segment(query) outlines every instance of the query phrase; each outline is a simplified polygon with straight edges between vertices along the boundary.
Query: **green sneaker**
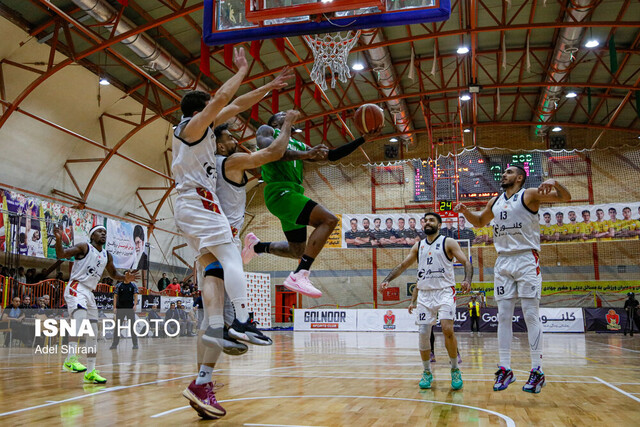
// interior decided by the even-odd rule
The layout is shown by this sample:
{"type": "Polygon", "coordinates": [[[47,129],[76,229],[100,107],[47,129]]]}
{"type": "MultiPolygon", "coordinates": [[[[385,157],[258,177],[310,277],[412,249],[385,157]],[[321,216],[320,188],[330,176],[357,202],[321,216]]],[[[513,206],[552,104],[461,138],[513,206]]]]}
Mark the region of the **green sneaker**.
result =
{"type": "Polygon", "coordinates": [[[451,374],[452,382],[451,380],[452,389],[456,390],[460,390],[463,386],[463,383],[460,370],[456,368],[457,369],[451,369],[451,374]]]}
{"type": "Polygon", "coordinates": [[[84,372],[88,369],[78,361],[78,357],[74,355],[70,357],[65,361],[63,365],[63,369],[66,371],[73,372],[84,372]]]}
{"type": "Polygon", "coordinates": [[[103,384],[107,382],[107,380],[99,375],[99,371],[94,369],[94,370],[90,372],[86,372],[84,376],[84,381],[85,383],[98,384],[103,384]]]}
{"type": "Polygon", "coordinates": [[[433,380],[433,376],[429,370],[424,370],[421,381],[419,383],[419,387],[422,389],[429,389],[431,388],[431,384],[433,380]]]}

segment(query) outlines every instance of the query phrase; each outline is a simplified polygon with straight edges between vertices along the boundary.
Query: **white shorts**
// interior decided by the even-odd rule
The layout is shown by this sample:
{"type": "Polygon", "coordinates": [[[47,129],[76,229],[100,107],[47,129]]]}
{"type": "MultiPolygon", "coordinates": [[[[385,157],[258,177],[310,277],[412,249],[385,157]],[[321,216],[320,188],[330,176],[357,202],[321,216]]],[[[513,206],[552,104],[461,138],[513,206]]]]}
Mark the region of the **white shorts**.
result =
{"type": "Polygon", "coordinates": [[[179,232],[183,235],[189,246],[199,254],[207,253],[205,248],[220,245],[226,243],[233,242],[233,236],[231,227],[226,217],[222,212],[216,199],[209,193],[210,195],[202,197],[195,190],[185,193],[179,194],[176,200],[174,211],[174,218],[179,232]]]}
{"type": "Polygon", "coordinates": [[[456,309],[455,295],[456,295],[455,287],[448,287],[434,290],[419,290],[417,300],[417,317],[416,324],[421,325],[432,325],[436,323],[438,319],[442,320],[447,319],[451,320],[455,319],[456,309]]]}
{"type": "Polygon", "coordinates": [[[98,320],[98,311],[94,295],[91,289],[83,285],[77,281],[70,281],[65,288],[64,293],[64,299],[71,319],[73,317],[73,313],[79,309],[86,309],[88,319],[98,320]]]}
{"type": "Polygon", "coordinates": [[[494,300],[512,299],[517,297],[522,298],[540,298],[542,285],[538,253],[534,250],[511,255],[499,255],[496,261],[494,271],[494,300]]]}

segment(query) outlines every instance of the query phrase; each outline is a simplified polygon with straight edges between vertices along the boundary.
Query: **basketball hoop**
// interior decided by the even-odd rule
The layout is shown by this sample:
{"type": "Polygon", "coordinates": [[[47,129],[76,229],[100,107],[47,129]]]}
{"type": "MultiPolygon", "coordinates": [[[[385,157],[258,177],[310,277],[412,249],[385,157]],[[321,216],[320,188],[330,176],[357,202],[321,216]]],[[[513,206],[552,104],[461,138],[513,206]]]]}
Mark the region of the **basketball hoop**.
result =
{"type": "Polygon", "coordinates": [[[325,74],[325,68],[328,67],[331,73],[331,87],[334,88],[336,83],[336,73],[341,82],[346,82],[351,75],[347,62],[348,55],[360,36],[360,30],[356,31],[347,31],[345,36],[339,33],[312,35],[304,35],[304,39],[312,51],[315,59],[313,67],[310,76],[312,80],[324,90],[327,89],[325,74]]]}

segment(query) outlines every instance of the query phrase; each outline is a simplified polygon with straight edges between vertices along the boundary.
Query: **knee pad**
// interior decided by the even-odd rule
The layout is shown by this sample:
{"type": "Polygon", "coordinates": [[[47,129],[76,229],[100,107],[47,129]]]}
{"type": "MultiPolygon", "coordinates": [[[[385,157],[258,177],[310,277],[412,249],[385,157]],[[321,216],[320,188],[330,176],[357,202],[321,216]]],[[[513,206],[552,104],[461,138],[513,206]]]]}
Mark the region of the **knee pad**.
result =
{"type": "Polygon", "coordinates": [[[224,280],[224,271],[220,262],[218,261],[214,261],[216,262],[211,263],[205,267],[204,277],[208,277],[209,276],[218,278],[222,280],[224,280]]]}
{"type": "Polygon", "coordinates": [[[432,325],[419,325],[419,351],[427,351],[431,349],[430,340],[431,331],[432,325]]]}

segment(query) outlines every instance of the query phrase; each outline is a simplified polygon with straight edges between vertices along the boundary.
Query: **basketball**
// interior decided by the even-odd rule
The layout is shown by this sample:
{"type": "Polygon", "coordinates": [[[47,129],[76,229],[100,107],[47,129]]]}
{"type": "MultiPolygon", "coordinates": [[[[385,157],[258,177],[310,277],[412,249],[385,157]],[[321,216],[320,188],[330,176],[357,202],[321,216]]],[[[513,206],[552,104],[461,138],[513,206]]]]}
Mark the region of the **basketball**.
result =
{"type": "Polygon", "coordinates": [[[357,109],[354,115],[355,126],[361,134],[366,134],[373,133],[382,128],[384,121],[384,113],[383,109],[374,104],[364,104],[357,109]]]}

